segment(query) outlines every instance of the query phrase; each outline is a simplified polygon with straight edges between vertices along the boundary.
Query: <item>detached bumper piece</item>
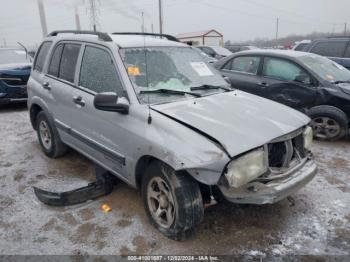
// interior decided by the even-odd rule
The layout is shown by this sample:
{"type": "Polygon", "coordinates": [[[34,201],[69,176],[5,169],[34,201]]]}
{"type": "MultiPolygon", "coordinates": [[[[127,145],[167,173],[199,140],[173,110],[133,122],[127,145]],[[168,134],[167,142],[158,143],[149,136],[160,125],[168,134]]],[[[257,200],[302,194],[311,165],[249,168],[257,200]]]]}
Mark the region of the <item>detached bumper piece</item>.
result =
{"type": "Polygon", "coordinates": [[[268,181],[257,181],[249,183],[239,188],[230,188],[223,185],[219,186],[220,189],[224,196],[227,200],[235,203],[250,204],[270,204],[275,203],[285,198],[299,190],[313,179],[317,171],[317,166],[313,160],[307,160],[305,163],[294,170],[287,176],[283,176],[279,179],[268,181]]]}
{"type": "Polygon", "coordinates": [[[34,187],[34,192],[36,196],[39,200],[45,204],[52,206],[66,206],[78,204],[83,203],[89,200],[93,200],[106,195],[110,194],[113,190],[114,186],[116,183],[116,178],[107,171],[100,167],[95,164],[96,181],[88,184],[87,186],[70,191],[62,192],[51,192],[47,191],[34,187]]]}

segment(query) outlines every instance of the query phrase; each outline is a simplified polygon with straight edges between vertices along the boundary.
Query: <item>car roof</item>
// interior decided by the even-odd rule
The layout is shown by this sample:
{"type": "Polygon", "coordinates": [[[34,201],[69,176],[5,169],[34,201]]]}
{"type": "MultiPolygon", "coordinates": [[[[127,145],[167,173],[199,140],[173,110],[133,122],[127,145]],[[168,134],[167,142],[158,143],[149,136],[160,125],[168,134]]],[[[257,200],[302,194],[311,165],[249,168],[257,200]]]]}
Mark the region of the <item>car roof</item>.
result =
{"type": "Polygon", "coordinates": [[[267,55],[283,57],[292,58],[296,58],[304,56],[310,55],[310,53],[299,51],[290,50],[286,50],[262,49],[256,49],[254,50],[249,50],[236,53],[235,52],[236,57],[238,55],[246,54],[255,55],[267,55]]]}
{"type": "Polygon", "coordinates": [[[184,47],[188,46],[188,45],[178,42],[168,40],[164,38],[157,37],[151,36],[129,35],[114,35],[112,34],[110,35],[114,42],[118,44],[120,47],[125,48],[131,47],[156,46],[165,46],[180,47],[184,47]]]}
{"type": "MultiPolygon", "coordinates": [[[[142,47],[146,46],[147,47],[158,47],[162,46],[177,47],[188,47],[188,45],[179,42],[167,40],[166,38],[162,38],[153,36],[133,35],[121,35],[107,34],[112,40],[115,43],[121,48],[142,47]]],[[[102,43],[100,42],[107,43],[104,41],[99,39],[97,35],[89,34],[62,33],[55,36],[51,36],[46,38],[45,40],[62,41],[62,40],[73,41],[91,42],[98,43],[102,43]]]]}

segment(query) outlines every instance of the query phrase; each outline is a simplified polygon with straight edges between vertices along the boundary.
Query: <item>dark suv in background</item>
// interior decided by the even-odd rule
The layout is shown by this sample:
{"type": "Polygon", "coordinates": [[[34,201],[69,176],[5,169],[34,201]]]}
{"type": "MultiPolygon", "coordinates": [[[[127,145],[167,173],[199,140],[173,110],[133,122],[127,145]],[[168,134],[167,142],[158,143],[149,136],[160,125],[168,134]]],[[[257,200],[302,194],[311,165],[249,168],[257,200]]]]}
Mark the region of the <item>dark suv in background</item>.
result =
{"type": "Polygon", "coordinates": [[[325,56],[331,59],[341,65],[350,70],[350,36],[342,36],[338,37],[332,37],[324,39],[313,40],[310,44],[305,47],[303,51],[313,53],[320,55],[325,56]]]}
{"type": "Polygon", "coordinates": [[[21,49],[11,48],[0,48],[0,105],[2,105],[17,102],[23,102],[27,101],[27,82],[30,75],[32,62],[30,57],[27,52],[21,49]]]}

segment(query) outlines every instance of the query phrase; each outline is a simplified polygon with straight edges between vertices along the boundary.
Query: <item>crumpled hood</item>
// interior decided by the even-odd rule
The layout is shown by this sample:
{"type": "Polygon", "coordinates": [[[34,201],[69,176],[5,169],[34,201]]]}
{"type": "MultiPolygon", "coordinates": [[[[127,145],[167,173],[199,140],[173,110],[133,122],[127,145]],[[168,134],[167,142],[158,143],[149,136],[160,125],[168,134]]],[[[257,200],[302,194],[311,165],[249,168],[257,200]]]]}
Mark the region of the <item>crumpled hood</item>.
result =
{"type": "Polygon", "coordinates": [[[11,63],[9,64],[0,64],[0,71],[7,70],[5,71],[10,70],[30,70],[32,65],[31,63],[11,63]]]}
{"type": "Polygon", "coordinates": [[[337,87],[341,88],[342,91],[347,94],[350,94],[350,83],[342,83],[337,85],[339,86],[337,87]]]}
{"type": "Polygon", "coordinates": [[[152,109],[195,128],[219,141],[227,151],[231,157],[263,145],[276,138],[294,131],[308,124],[310,120],[307,116],[293,109],[272,101],[244,92],[236,90],[232,92],[219,94],[196,99],[158,105],[153,105],[152,109]]]}

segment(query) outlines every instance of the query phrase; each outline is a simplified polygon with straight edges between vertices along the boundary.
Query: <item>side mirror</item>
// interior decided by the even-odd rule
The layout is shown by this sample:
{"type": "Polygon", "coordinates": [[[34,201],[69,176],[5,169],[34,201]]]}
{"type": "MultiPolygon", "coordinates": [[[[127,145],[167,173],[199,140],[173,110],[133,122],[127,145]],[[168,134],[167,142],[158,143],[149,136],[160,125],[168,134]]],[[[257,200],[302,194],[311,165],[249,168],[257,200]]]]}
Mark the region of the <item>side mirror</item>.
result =
{"type": "Polygon", "coordinates": [[[296,82],[302,83],[305,84],[311,84],[311,81],[309,76],[304,74],[300,74],[302,75],[297,75],[294,80],[296,82]]]}
{"type": "Polygon", "coordinates": [[[123,114],[128,114],[130,105],[127,99],[123,97],[118,98],[117,94],[112,92],[104,92],[106,93],[102,93],[96,94],[96,95],[94,99],[94,105],[96,109],[103,111],[117,112],[123,114]]]}

